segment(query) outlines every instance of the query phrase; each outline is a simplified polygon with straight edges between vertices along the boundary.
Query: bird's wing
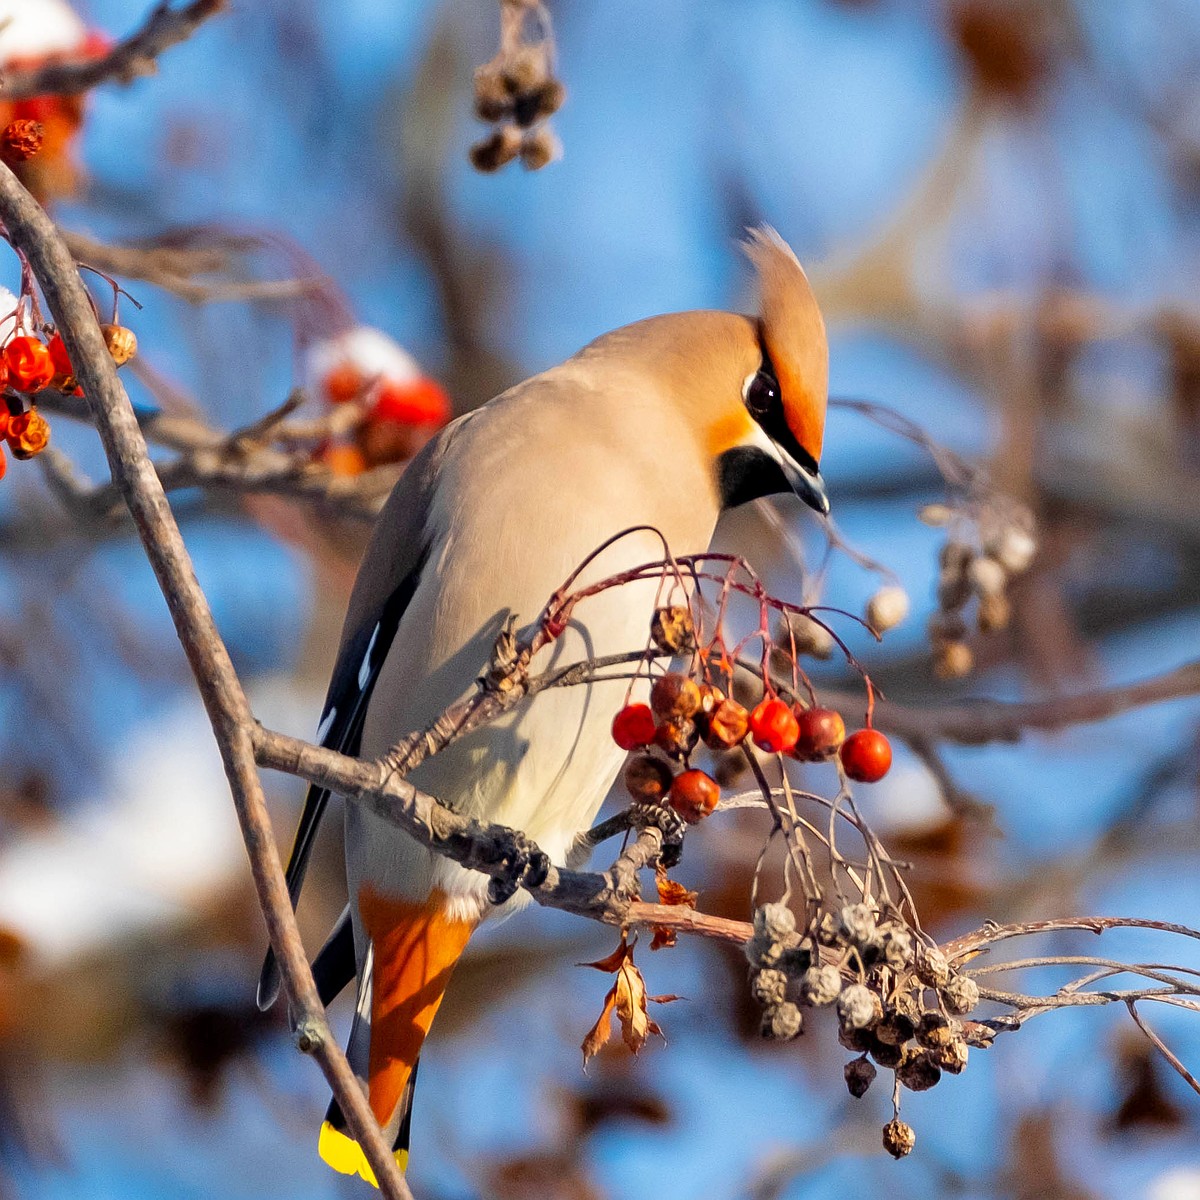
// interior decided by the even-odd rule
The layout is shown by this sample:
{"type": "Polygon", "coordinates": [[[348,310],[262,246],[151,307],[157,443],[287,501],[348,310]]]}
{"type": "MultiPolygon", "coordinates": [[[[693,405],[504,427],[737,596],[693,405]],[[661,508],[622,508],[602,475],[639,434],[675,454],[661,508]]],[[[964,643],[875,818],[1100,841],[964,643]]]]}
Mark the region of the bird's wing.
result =
{"type": "MultiPolygon", "coordinates": [[[[339,650],[318,729],[318,744],[350,756],[359,754],[363,722],[372,691],[405,610],[418,585],[429,544],[426,520],[443,455],[456,433],[469,418],[470,414],[449,425],[415,457],[402,475],[381,512],[350,598],[339,650]]],[[[313,785],[309,787],[288,862],[286,881],[293,908],[298,900],[319,826],[329,800],[330,790],[313,785]]],[[[268,948],[258,983],[257,1004],[264,1011],[277,999],[280,980],[274,953],[268,948]]]]}

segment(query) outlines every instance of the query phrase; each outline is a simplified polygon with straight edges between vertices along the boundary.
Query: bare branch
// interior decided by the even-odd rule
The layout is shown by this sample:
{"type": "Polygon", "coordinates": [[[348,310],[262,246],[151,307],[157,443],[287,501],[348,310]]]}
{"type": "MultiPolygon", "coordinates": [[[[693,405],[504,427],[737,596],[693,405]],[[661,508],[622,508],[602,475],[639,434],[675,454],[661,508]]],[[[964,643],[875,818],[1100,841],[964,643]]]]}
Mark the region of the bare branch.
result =
{"type": "Polygon", "coordinates": [[[201,24],[224,9],[227,0],[194,0],[175,10],[163,0],[154,9],[140,30],[117,44],[103,57],[92,61],[69,63],[53,63],[36,69],[10,73],[0,83],[0,95],[15,100],[50,94],[64,95],[81,93],[110,80],[126,83],[156,72],[158,57],[173,46],[188,39],[201,24]]]}
{"type": "Polygon", "coordinates": [[[318,1060],[386,1196],[403,1200],[412,1196],[379,1130],[363,1092],[327,1024],[288,897],[254,757],[252,714],[195,574],[190,559],[150,459],[130,403],[119,380],[74,261],[47,215],[7,168],[0,165],[0,216],[14,245],[25,254],[63,338],[105,448],[112,476],[128,504],[187,656],[221,752],[268,931],[297,1020],[300,1045],[318,1060]]]}

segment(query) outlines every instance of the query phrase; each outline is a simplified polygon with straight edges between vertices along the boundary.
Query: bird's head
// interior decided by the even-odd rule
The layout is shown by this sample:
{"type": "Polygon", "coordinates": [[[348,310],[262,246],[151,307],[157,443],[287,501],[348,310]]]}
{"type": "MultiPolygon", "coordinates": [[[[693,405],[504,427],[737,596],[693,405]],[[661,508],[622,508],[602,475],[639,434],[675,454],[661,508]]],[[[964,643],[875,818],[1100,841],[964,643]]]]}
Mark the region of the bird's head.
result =
{"type": "Polygon", "coordinates": [[[819,468],[823,440],[828,386],[828,349],[823,319],[807,278],[794,253],[772,228],[762,227],[751,232],[745,248],[758,276],[760,303],[754,326],[757,344],[751,351],[753,369],[742,380],[740,408],[734,408],[713,446],[724,505],[730,507],[764,495],[791,491],[820,514],[829,513],[829,502],[819,468]]]}

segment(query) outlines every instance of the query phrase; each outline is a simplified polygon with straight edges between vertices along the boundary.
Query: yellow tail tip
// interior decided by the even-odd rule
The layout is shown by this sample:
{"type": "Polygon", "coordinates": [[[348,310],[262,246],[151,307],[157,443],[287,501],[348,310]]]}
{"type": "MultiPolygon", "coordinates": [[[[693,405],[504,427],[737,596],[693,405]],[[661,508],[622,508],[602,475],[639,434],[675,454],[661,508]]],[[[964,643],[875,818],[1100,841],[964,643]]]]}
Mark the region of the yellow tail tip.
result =
{"type": "MultiPolygon", "coordinates": [[[[336,1129],[327,1121],[321,1125],[318,1147],[320,1158],[334,1170],[347,1175],[357,1175],[374,1187],[378,1187],[377,1179],[371,1166],[358,1143],[346,1134],[336,1129]]],[[[394,1156],[401,1172],[406,1172],[408,1161],[408,1149],[395,1150],[394,1156]]]]}

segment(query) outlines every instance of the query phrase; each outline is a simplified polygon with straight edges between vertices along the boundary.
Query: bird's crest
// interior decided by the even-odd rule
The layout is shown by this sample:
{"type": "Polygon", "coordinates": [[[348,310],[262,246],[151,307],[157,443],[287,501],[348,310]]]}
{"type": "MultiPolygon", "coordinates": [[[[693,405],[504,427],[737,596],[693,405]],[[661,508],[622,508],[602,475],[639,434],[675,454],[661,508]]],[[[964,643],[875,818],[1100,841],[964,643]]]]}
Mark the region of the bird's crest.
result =
{"type": "Polygon", "coordinates": [[[787,423],[802,448],[819,464],[823,440],[828,388],[828,351],[824,321],[806,275],[793,251],[772,227],[764,225],[749,231],[744,247],[759,279],[759,334],[778,380],[787,423]]]}

